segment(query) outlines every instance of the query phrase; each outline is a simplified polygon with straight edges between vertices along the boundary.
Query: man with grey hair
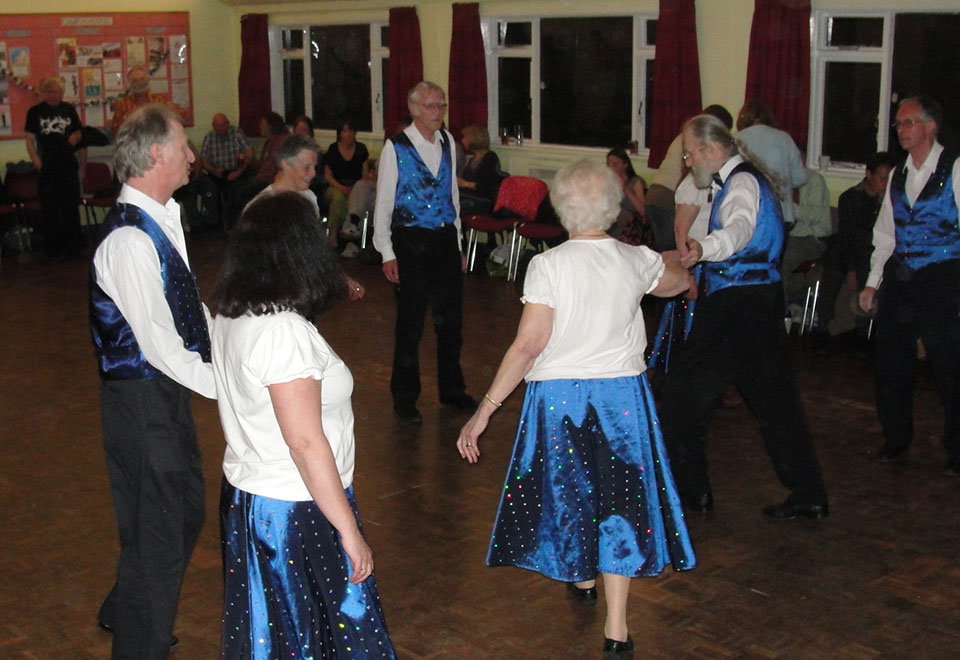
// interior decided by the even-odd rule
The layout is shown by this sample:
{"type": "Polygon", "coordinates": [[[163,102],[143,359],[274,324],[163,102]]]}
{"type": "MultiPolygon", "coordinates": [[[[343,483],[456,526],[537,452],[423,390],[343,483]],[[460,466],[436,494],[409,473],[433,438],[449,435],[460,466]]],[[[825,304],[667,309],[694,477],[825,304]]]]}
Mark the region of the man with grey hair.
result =
{"type": "Polygon", "coordinates": [[[764,507],[763,514],[776,519],[821,518],[827,516],[827,495],[818,461],[795,384],[782,317],[783,293],[778,266],[784,239],[782,214],[775,190],[755,166],[744,160],[726,127],[713,116],[701,115],[687,122],[683,131],[683,156],[700,188],[711,187],[714,196],[707,236],[698,241],[690,237],[680,249],[683,264],[688,267],[703,261],[701,290],[689,335],[672,358],[662,394],[662,428],[681,496],[688,509],[703,512],[711,510],[714,502],[707,471],[705,444],[707,425],[727,383],[734,381],[758,418],[765,446],[781,483],[791,492],[784,502],[764,507]]]}
{"type": "Polygon", "coordinates": [[[953,477],[960,476],[960,389],[957,385],[957,372],[960,362],[960,231],[957,226],[960,206],[960,161],[957,154],[936,140],[943,116],[938,102],[920,96],[901,100],[894,122],[900,144],[907,152],[906,160],[891,171],[888,187],[874,227],[870,272],[858,303],[866,311],[876,310],[876,406],[885,441],[876,458],[882,461],[900,460],[913,440],[913,389],[917,368],[917,339],[923,339],[936,386],[945,406],[944,446],[949,457],[942,474],[953,477]]]}
{"type": "Polygon", "coordinates": [[[100,626],[114,633],[112,659],[150,660],[166,658],[176,639],[172,634],[181,582],[204,518],[204,491],[200,455],[190,408],[191,390],[213,400],[216,396],[208,333],[209,313],[201,302],[194,275],[190,270],[178,204],[171,199],[173,192],[187,181],[190,164],[194,159],[178,114],[165,106],[148,105],[135,110],[120,129],[116,141],[115,170],[124,183],[117,202],[104,219],[103,234],[93,256],[90,283],[90,315],[92,336],[101,380],[101,410],[105,451],[120,540],[116,582],[97,616],[100,626]]]}
{"type": "Polygon", "coordinates": [[[447,106],[443,90],[433,83],[423,81],[408,93],[408,106],[414,122],[387,140],[381,153],[374,220],[374,246],[383,258],[383,273],[394,285],[397,312],[391,390],[395,414],[402,421],[421,424],[422,418],[416,406],[420,391],[418,348],[427,306],[431,308],[437,337],[438,389],[441,403],[466,411],[472,411],[477,404],[466,392],[460,361],[462,314],[462,272],[466,261],[461,249],[458,188],[455,173],[455,139],[441,127],[447,106]]]}

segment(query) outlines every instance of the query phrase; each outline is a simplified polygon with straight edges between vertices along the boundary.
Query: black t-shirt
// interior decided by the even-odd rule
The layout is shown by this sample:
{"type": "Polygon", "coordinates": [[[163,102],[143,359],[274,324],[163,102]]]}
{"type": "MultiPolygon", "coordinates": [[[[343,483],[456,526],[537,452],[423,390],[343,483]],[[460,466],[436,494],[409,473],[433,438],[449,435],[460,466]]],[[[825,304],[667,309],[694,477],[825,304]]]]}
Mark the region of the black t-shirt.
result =
{"type": "Polygon", "coordinates": [[[337,147],[337,143],[333,143],[329,148],[324,157],[324,165],[329,167],[334,178],[343,185],[351,186],[363,177],[363,165],[369,158],[367,147],[362,143],[356,142],[353,158],[349,161],[345,160],[337,147]]]}
{"type": "Polygon", "coordinates": [[[79,168],[74,153],[74,147],[67,141],[70,135],[82,127],[74,105],[63,102],[55,106],[50,106],[44,101],[28,109],[24,130],[35,135],[40,158],[43,163],[43,172],[74,172],[79,168]]]}

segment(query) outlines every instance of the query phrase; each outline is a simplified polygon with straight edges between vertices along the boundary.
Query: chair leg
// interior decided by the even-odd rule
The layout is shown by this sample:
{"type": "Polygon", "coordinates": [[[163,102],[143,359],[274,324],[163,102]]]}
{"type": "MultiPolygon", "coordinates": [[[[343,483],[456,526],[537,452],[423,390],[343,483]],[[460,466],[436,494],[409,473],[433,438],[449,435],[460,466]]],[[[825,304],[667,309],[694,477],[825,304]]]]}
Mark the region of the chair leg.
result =
{"type": "Polygon", "coordinates": [[[508,266],[507,281],[514,281],[516,275],[515,268],[515,261],[518,262],[519,258],[519,244],[517,231],[514,227],[511,237],[511,242],[510,251],[508,259],[508,266]]]}
{"type": "Polygon", "coordinates": [[[475,260],[477,244],[477,231],[471,227],[468,237],[468,248],[467,252],[468,260],[468,272],[473,272],[475,260]]]}

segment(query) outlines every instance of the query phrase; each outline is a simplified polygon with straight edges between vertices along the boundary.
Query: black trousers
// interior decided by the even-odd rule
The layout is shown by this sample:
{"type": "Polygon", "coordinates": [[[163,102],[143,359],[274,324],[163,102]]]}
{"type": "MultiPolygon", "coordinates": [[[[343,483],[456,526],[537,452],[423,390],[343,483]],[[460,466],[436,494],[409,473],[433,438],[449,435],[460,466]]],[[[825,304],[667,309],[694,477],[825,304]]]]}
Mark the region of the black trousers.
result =
{"type": "Polygon", "coordinates": [[[879,420],[887,443],[892,447],[905,447],[913,441],[913,389],[917,371],[917,338],[923,339],[934,380],[945,409],[944,444],[949,457],[960,460],[960,400],[960,392],[956,386],[960,353],[960,260],[951,260],[935,263],[915,271],[892,258],[885,265],[883,281],[878,293],[878,309],[875,326],[876,334],[876,402],[879,420]]]}
{"type": "Polygon", "coordinates": [[[736,383],[758,420],[765,447],[779,481],[790,491],[792,499],[802,504],[819,504],[828,501],[819,463],[799,397],[791,364],[783,320],[783,296],[781,283],[730,287],[698,299],[691,332],[671,362],[662,391],[661,424],[678,488],[683,496],[694,496],[711,492],[705,448],[707,427],[725,387],[731,380],[736,383]]]}
{"type": "Polygon", "coordinates": [[[398,265],[399,283],[395,288],[397,314],[395,330],[395,350],[391,381],[391,391],[395,410],[415,405],[420,393],[419,356],[418,347],[423,331],[424,318],[428,305],[432,313],[437,340],[437,364],[439,397],[442,401],[455,398],[466,391],[460,361],[462,342],[462,266],[455,225],[448,225],[435,230],[412,227],[398,227],[392,231],[392,242],[398,265]]]}
{"type": "Polygon", "coordinates": [[[114,628],[112,660],[150,660],[168,658],[183,575],[197,539],[204,518],[204,488],[200,456],[190,406],[190,391],[168,378],[162,377],[153,380],[103,381],[101,388],[101,409],[107,465],[120,539],[116,583],[101,607],[98,619],[114,628]]]}
{"type": "Polygon", "coordinates": [[[82,238],[79,209],[80,199],[80,186],[77,170],[67,170],[60,172],[42,172],[38,181],[38,194],[43,216],[43,224],[41,230],[45,245],[46,252],[52,256],[67,256],[80,254],[82,247],[82,238]]]}

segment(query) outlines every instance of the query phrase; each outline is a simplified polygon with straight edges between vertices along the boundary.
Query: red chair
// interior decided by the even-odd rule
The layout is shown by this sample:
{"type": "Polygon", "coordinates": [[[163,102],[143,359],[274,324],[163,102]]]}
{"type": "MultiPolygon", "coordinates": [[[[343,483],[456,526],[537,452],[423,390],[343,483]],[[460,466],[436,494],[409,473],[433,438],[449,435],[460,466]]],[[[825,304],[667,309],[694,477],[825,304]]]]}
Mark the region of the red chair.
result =
{"type": "Polygon", "coordinates": [[[82,182],[81,195],[81,200],[84,210],[87,230],[91,232],[97,223],[95,208],[109,209],[115,204],[118,197],[112,174],[108,165],[100,162],[88,162],[86,166],[85,175],[82,182]]]}
{"type": "MultiPolygon", "coordinates": [[[[469,215],[461,218],[463,225],[469,228],[468,243],[468,270],[473,271],[479,233],[489,233],[500,234],[516,226],[518,222],[535,220],[538,207],[548,193],[547,184],[540,179],[524,176],[510,176],[502,181],[494,208],[494,212],[505,211],[517,217],[505,218],[492,215],[469,215]]],[[[511,255],[510,264],[514,262],[513,255],[516,240],[516,231],[511,237],[511,255]]]]}
{"type": "Polygon", "coordinates": [[[25,240],[27,250],[32,249],[29,228],[33,226],[29,221],[30,214],[39,215],[42,211],[38,196],[38,172],[34,169],[24,170],[11,167],[12,163],[8,163],[6,180],[4,181],[5,195],[5,203],[13,205],[18,246],[22,252],[25,240]]]}

